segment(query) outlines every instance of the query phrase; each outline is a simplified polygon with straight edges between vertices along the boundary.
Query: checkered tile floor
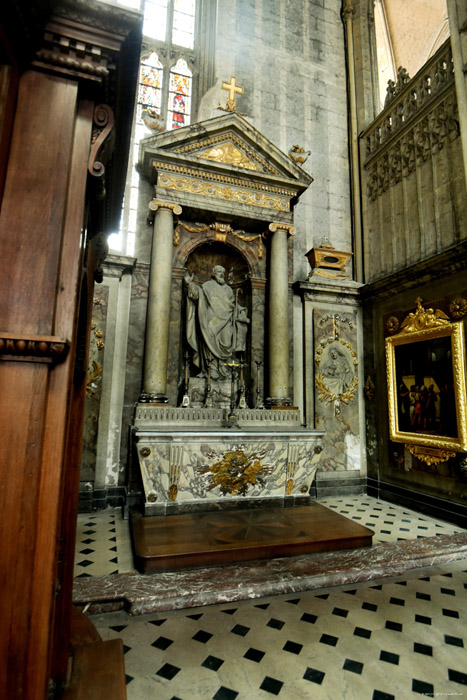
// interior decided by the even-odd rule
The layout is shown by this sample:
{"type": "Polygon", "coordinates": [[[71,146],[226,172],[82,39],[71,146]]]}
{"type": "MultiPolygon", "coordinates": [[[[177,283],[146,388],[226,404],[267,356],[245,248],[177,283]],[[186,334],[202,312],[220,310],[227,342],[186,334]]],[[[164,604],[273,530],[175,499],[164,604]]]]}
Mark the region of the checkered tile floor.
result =
{"type": "Polygon", "coordinates": [[[365,584],[318,593],[305,593],[296,597],[286,596],[129,618],[124,612],[91,618],[104,639],[120,637],[124,643],[128,700],[177,700],[207,699],[224,700],[242,699],[251,700],[276,696],[284,700],[312,699],[353,700],[405,700],[411,697],[467,694],[466,612],[467,592],[467,566],[465,561],[448,566],[443,573],[373,585],[365,584]]]}
{"type": "Polygon", "coordinates": [[[74,573],[74,577],[98,576],[135,571],[133,565],[129,527],[129,522],[122,519],[121,509],[109,509],[88,514],[80,514],[78,517],[74,573]]]}
{"type": "MultiPolygon", "coordinates": [[[[234,700],[252,700],[275,697],[285,700],[384,700],[442,696],[467,696],[467,561],[461,561],[391,581],[375,582],[230,604],[132,617],[123,612],[91,617],[104,640],[120,636],[124,643],[128,700],[234,700]]],[[[375,530],[374,542],[393,541],[458,532],[460,528],[366,496],[323,499],[321,503],[375,530]]],[[[127,524],[122,522],[116,510],[79,517],[77,575],[92,575],[131,570],[127,524]],[[94,552],[79,551],[93,547],[94,552]]]]}

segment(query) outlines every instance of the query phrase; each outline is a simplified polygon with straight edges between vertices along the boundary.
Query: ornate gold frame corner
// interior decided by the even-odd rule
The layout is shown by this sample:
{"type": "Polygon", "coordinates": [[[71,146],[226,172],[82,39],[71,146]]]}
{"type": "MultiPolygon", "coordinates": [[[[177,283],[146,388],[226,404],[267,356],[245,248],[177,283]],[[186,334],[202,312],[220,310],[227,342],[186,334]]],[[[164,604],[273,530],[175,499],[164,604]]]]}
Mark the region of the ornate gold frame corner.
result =
{"type": "MultiPolygon", "coordinates": [[[[429,448],[438,448],[444,452],[467,452],[467,406],[465,352],[465,333],[463,321],[451,322],[441,310],[424,309],[421,303],[421,299],[417,299],[417,310],[407,316],[401,325],[401,333],[386,338],[385,342],[390,440],[405,443],[408,450],[413,445],[429,448]],[[399,405],[398,376],[396,362],[396,351],[398,347],[413,344],[414,362],[421,347],[414,344],[441,338],[450,338],[453,386],[453,399],[455,403],[455,413],[457,424],[457,438],[433,430],[424,432],[422,427],[419,431],[402,429],[399,423],[399,405]]],[[[418,457],[423,459],[421,450],[416,450],[418,457]]],[[[444,461],[445,457],[437,461],[444,461]]]]}

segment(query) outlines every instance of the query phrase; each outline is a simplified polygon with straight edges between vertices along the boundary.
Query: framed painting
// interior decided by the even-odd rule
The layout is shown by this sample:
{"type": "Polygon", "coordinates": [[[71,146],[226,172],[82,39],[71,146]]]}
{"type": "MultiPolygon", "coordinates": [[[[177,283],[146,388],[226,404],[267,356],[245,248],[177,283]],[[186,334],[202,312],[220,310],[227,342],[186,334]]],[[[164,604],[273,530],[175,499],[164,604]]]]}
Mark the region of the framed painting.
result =
{"type": "Polygon", "coordinates": [[[390,439],[396,442],[454,451],[467,451],[465,348],[464,326],[462,322],[450,322],[442,313],[423,309],[421,300],[417,300],[418,306],[417,312],[409,315],[402,325],[401,332],[386,339],[386,352],[390,439]]]}

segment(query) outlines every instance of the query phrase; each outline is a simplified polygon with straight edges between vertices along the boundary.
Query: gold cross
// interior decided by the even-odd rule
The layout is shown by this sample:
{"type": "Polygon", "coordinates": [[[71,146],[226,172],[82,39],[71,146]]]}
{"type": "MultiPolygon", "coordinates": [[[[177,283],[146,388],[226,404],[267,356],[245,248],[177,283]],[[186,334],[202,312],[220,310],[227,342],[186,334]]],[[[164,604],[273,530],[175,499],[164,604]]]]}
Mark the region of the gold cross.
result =
{"type": "Polygon", "coordinates": [[[233,368],[240,367],[241,365],[241,363],[235,363],[235,360],[234,360],[230,363],[227,362],[223,363],[223,364],[233,369],[233,368]]]}
{"type": "Polygon", "coordinates": [[[229,97],[227,101],[227,111],[235,111],[236,107],[236,103],[235,96],[236,93],[240,95],[244,94],[244,86],[236,86],[236,78],[231,76],[229,84],[225,81],[222,82],[222,89],[229,91],[229,97]]]}

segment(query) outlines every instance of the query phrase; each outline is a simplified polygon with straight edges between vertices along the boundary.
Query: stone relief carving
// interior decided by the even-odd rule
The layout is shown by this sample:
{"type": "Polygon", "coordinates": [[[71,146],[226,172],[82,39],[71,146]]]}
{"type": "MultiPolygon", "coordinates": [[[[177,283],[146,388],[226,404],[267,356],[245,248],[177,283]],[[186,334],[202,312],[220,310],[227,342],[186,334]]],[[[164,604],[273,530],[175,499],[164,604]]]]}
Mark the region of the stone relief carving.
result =
{"type": "Polygon", "coordinates": [[[335,411],[339,412],[341,402],[347,404],[353,400],[357,385],[357,378],[355,372],[355,366],[358,362],[355,352],[349,342],[333,338],[322,343],[316,354],[316,359],[318,363],[318,373],[316,379],[316,386],[320,393],[319,400],[329,403],[333,402],[335,406],[335,411]]]}

